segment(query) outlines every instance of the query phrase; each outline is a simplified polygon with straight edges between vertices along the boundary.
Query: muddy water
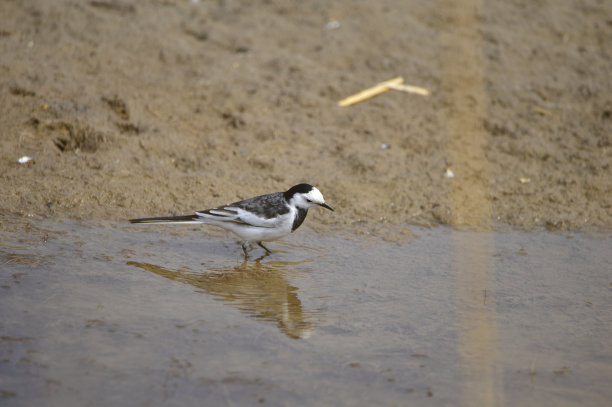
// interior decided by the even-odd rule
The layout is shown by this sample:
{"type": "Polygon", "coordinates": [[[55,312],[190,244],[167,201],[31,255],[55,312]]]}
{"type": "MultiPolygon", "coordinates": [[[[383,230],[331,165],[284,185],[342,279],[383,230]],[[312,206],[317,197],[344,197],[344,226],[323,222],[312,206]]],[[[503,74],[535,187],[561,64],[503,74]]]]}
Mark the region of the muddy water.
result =
{"type": "Polygon", "coordinates": [[[610,237],[516,232],[494,233],[461,232],[445,228],[413,229],[416,237],[397,244],[371,240],[350,240],[337,235],[323,236],[307,229],[269,246],[275,253],[266,257],[258,247],[245,262],[240,248],[226,233],[189,227],[136,227],[112,224],[100,225],[2,218],[0,241],[0,400],[3,406],[46,405],[54,406],[109,405],[270,405],[379,405],[383,406],[430,405],[606,405],[612,398],[612,261],[610,237]]]}

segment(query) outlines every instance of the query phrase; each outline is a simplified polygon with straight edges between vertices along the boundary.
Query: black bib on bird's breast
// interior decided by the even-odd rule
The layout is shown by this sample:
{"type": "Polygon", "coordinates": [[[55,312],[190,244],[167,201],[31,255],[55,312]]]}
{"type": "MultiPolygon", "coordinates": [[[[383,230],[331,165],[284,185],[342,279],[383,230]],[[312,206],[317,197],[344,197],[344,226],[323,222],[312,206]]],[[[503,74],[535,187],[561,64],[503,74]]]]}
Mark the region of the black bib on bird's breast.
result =
{"type": "Polygon", "coordinates": [[[294,231],[302,224],[306,217],[308,209],[296,208],[297,210],[296,216],[293,222],[292,228],[292,232],[294,231]]]}

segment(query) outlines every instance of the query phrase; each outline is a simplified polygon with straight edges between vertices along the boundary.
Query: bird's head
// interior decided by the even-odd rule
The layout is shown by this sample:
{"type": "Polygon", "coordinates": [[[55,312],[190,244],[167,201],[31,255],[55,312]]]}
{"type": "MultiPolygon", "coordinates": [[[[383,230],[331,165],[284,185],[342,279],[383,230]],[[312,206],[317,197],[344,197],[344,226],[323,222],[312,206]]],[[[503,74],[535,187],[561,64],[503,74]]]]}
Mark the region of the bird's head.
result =
{"type": "Polygon", "coordinates": [[[326,204],[322,194],[318,189],[308,184],[298,184],[287,190],[284,194],[286,200],[299,208],[306,209],[315,206],[321,206],[333,211],[332,207],[326,204]]]}

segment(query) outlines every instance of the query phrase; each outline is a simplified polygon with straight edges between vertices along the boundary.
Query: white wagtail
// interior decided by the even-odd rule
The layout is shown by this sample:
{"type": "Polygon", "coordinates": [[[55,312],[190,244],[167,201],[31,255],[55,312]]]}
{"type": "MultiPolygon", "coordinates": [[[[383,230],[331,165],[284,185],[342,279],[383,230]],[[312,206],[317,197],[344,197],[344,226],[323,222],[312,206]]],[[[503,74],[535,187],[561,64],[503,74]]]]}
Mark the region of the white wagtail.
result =
{"type": "Polygon", "coordinates": [[[333,211],[333,208],[326,204],[322,194],[318,189],[308,184],[298,184],[283,192],[277,192],[259,196],[210,209],[198,211],[191,215],[130,219],[130,223],[170,224],[174,223],[191,224],[208,224],[217,226],[234,233],[243,240],[242,247],[247,258],[247,244],[254,241],[268,253],[272,253],[262,242],[277,240],[296,230],[302,224],[310,207],[321,206],[333,211]]]}

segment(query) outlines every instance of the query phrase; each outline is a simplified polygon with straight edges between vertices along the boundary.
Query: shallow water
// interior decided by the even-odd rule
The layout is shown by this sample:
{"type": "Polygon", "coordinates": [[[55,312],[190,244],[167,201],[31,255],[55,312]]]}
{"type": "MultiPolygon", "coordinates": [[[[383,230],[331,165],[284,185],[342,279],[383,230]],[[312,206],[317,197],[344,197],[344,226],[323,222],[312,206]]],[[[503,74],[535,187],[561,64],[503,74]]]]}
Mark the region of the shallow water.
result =
{"type": "Polygon", "coordinates": [[[258,246],[244,262],[240,246],[226,233],[190,227],[98,225],[3,218],[0,239],[0,403],[4,406],[161,405],[199,406],[266,405],[402,406],[435,405],[559,405],[606,406],[612,399],[612,254],[609,236],[568,235],[518,232],[492,233],[461,232],[445,228],[411,229],[417,237],[398,243],[320,235],[307,228],[269,246],[275,253],[265,257],[258,246]]]}

